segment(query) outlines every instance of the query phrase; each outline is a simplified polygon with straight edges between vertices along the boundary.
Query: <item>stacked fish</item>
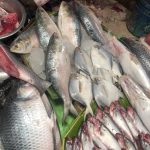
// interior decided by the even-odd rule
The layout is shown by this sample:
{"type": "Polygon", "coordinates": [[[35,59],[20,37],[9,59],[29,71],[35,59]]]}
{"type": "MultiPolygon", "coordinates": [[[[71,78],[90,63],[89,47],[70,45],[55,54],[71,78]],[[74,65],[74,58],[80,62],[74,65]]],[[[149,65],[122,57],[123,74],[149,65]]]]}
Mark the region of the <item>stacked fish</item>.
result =
{"type": "Polygon", "coordinates": [[[140,150],[144,149],[148,150],[150,148],[149,145],[150,141],[150,136],[149,132],[143,124],[137,114],[132,108],[133,107],[129,107],[125,110],[117,101],[111,104],[110,107],[104,107],[102,111],[102,109],[98,108],[95,116],[89,116],[85,123],[82,126],[78,134],[78,137],[74,139],[68,139],[66,143],[66,150],[77,149],[90,150],[94,149],[99,150],[99,149],[106,150],[110,149],[113,150],[121,150],[119,149],[128,150],[134,150],[138,149],[140,150]]]}

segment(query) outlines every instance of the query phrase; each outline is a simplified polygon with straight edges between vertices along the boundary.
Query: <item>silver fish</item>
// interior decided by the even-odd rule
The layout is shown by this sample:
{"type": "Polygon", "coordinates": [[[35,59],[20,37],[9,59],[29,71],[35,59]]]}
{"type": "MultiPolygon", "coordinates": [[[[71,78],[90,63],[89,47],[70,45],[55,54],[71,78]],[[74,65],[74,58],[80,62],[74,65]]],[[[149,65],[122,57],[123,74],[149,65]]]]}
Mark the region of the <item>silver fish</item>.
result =
{"type": "Polygon", "coordinates": [[[85,117],[88,113],[89,113],[93,115],[93,112],[90,104],[91,104],[92,99],[93,101],[92,86],[91,81],[90,77],[89,77],[86,75],[82,73],[74,73],[76,74],[72,74],[70,78],[69,88],[70,94],[72,98],[73,99],[79,102],[84,105],[86,105],[85,117]]]}
{"type": "Polygon", "coordinates": [[[141,63],[143,67],[147,73],[150,78],[150,51],[141,43],[132,39],[126,38],[124,37],[120,39],[123,44],[127,47],[128,47],[129,50],[133,53],[134,53],[141,63]]]}
{"type": "Polygon", "coordinates": [[[70,109],[73,113],[77,114],[77,113],[74,107],[73,107],[71,99],[69,93],[69,80],[71,72],[71,68],[70,59],[65,47],[64,46],[62,42],[62,39],[60,38],[54,33],[51,38],[49,42],[48,48],[46,56],[46,74],[47,80],[51,81],[52,85],[63,100],[64,104],[64,110],[63,121],[64,121],[68,114],[70,109]]]}
{"type": "Polygon", "coordinates": [[[36,29],[35,25],[31,25],[27,30],[23,32],[11,43],[10,47],[10,51],[14,53],[23,54],[25,54],[30,53],[33,48],[37,48],[40,47],[40,44],[36,30],[36,29]]]}
{"type": "Polygon", "coordinates": [[[41,98],[40,94],[36,88],[31,85],[27,83],[25,84],[19,84],[17,88],[16,95],[15,93],[10,97],[11,101],[8,101],[8,102],[3,109],[0,114],[1,120],[0,129],[1,127],[0,135],[2,144],[4,148],[5,149],[9,150],[13,149],[17,150],[26,149],[34,150],[33,149],[39,150],[43,149],[45,150],[54,149],[53,133],[52,130],[54,123],[53,117],[53,113],[51,113],[51,118],[49,118],[47,114],[41,98]]]}
{"type": "Polygon", "coordinates": [[[47,48],[50,38],[54,32],[58,35],[56,36],[61,36],[60,32],[57,27],[53,20],[52,20],[48,14],[42,7],[38,7],[38,8],[36,12],[36,28],[38,35],[40,43],[40,44],[46,52],[47,48]]]}
{"type": "Polygon", "coordinates": [[[79,47],[81,44],[81,39],[80,24],[78,19],[75,14],[73,10],[67,2],[63,1],[62,1],[59,9],[58,20],[58,25],[63,37],[64,38],[65,38],[70,41],[71,44],[75,46],[73,47],[79,47]]]}
{"type": "Polygon", "coordinates": [[[150,117],[150,100],[143,91],[140,86],[135,83],[129,76],[122,76],[120,79],[120,83],[125,93],[129,100],[129,101],[134,109],[135,109],[140,118],[148,130],[150,131],[150,123],[148,119],[146,119],[150,117]]]}
{"type": "Polygon", "coordinates": [[[91,60],[88,54],[84,51],[79,48],[76,48],[75,50],[74,57],[74,61],[75,65],[78,70],[81,70],[91,76],[92,76],[93,69],[93,65],[91,60]]]}
{"type": "Polygon", "coordinates": [[[36,87],[40,92],[42,95],[45,91],[50,85],[51,84],[47,81],[45,81],[38,77],[34,72],[17,60],[17,59],[12,53],[11,54],[9,50],[4,44],[0,43],[0,55],[1,59],[0,64],[0,68],[9,75],[14,77],[25,81],[35,86],[36,86],[36,87]]]}
{"type": "Polygon", "coordinates": [[[120,42],[115,38],[114,37],[112,41],[116,51],[116,55],[118,59],[125,74],[129,75],[130,76],[140,85],[146,90],[144,91],[150,91],[150,80],[147,75],[141,64],[135,55],[128,51],[128,49],[120,42]]]}
{"type": "Polygon", "coordinates": [[[89,8],[78,2],[75,2],[75,8],[77,15],[79,18],[82,24],[86,30],[89,35],[90,35],[92,39],[103,44],[105,43],[105,39],[103,33],[102,27],[101,26],[101,22],[99,20],[89,8]]]}
{"type": "Polygon", "coordinates": [[[95,100],[99,107],[103,105],[105,105],[109,106],[112,102],[117,100],[121,97],[123,97],[123,95],[119,89],[110,82],[102,79],[96,78],[95,79],[92,83],[93,91],[93,95],[95,100]]]}

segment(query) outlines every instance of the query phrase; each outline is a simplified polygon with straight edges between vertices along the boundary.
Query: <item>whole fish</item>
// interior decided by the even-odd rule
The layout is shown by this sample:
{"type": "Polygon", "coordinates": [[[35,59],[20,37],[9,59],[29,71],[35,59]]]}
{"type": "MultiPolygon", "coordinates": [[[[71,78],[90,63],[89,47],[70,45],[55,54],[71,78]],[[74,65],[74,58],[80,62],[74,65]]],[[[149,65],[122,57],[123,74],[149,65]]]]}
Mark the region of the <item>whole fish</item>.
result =
{"type": "Polygon", "coordinates": [[[129,50],[133,53],[134,53],[141,63],[143,67],[147,73],[150,78],[150,52],[141,42],[135,41],[135,40],[123,37],[123,38],[120,39],[123,44],[127,47],[128,47],[129,50]]]}
{"type": "Polygon", "coordinates": [[[101,22],[99,20],[89,8],[78,2],[75,2],[75,7],[76,13],[85,29],[89,35],[90,35],[92,39],[103,44],[105,43],[105,37],[104,39],[103,31],[101,26],[101,22]]]}
{"type": "Polygon", "coordinates": [[[18,78],[27,82],[37,87],[40,92],[42,95],[45,91],[50,85],[50,83],[39,78],[34,72],[17,60],[17,59],[12,53],[11,54],[9,50],[4,44],[0,43],[0,56],[1,60],[0,63],[0,68],[9,75],[14,77],[17,78],[18,78]]]}
{"type": "Polygon", "coordinates": [[[76,48],[75,51],[74,55],[74,59],[75,67],[79,70],[81,70],[85,73],[91,76],[92,76],[93,69],[93,65],[91,59],[87,53],[87,52],[84,51],[79,48],[76,48]]]}
{"type": "Polygon", "coordinates": [[[58,25],[63,37],[63,38],[67,38],[74,47],[79,47],[81,44],[81,39],[80,24],[78,19],[75,14],[73,10],[67,2],[63,1],[62,1],[59,9],[58,20],[58,25]]]}
{"type": "Polygon", "coordinates": [[[86,75],[82,73],[74,73],[76,74],[72,74],[70,78],[69,88],[70,94],[72,98],[73,99],[79,102],[84,105],[86,105],[85,117],[88,113],[89,113],[93,115],[93,112],[90,104],[91,104],[92,99],[93,101],[92,86],[91,81],[90,77],[89,77],[86,75]]]}
{"type": "Polygon", "coordinates": [[[95,100],[99,107],[103,105],[105,105],[109,106],[112,102],[117,100],[121,97],[123,97],[123,95],[121,91],[114,85],[112,85],[114,84],[110,82],[99,78],[95,78],[95,79],[92,83],[93,91],[93,95],[95,100]]]}
{"type": "Polygon", "coordinates": [[[114,37],[112,41],[115,49],[116,55],[118,59],[125,74],[126,74],[132,77],[138,84],[142,86],[147,93],[150,93],[150,80],[146,73],[141,64],[137,58],[133,53],[129,52],[127,48],[120,42],[115,38],[114,37]]]}
{"type": "Polygon", "coordinates": [[[94,138],[100,139],[104,145],[107,145],[105,146],[109,149],[115,150],[119,150],[121,149],[116,139],[115,138],[105,126],[96,119],[94,117],[90,117],[89,119],[88,117],[88,121],[87,123],[90,129],[90,123],[92,126],[92,124],[94,125],[93,129],[94,131],[94,135],[92,135],[96,137],[94,138]],[[108,140],[109,142],[112,144],[108,144],[108,140]]]}
{"type": "Polygon", "coordinates": [[[40,47],[40,44],[36,30],[36,29],[35,25],[31,25],[27,30],[23,32],[11,43],[10,47],[10,51],[14,53],[25,54],[30,53],[33,48],[37,48],[40,47]]]}
{"type": "Polygon", "coordinates": [[[36,13],[36,31],[37,31],[40,43],[40,44],[45,51],[47,50],[47,48],[50,38],[54,32],[58,35],[56,36],[61,36],[60,32],[57,27],[53,20],[52,20],[48,14],[42,7],[38,7],[36,13]]]}
{"type": "Polygon", "coordinates": [[[150,133],[150,123],[148,119],[146,119],[150,117],[150,100],[147,96],[143,91],[140,86],[135,83],[129,76],[122,76],[120,79],[120,83],[122,88],[129,100],[129,101],[134,109],[135,109],[138,115],[150,133]]]}
{"type": "Polygon", "coordinates": [[[43,149],[45,150],[54,149],[54,144],[53,135],[54,137],[53,132],[52,130],[54,125],[53,114],[52,112],[51,114],[51,118],[49,118],[47,114],[41,98],[40,94],[37,89],[28,83],[24,84],[23,85],[22,83],[17,85],[15,93],[12,93],[12,95],[8,100],[8,101],[3,109],[0,114],[1,120],[0,128],[1,128],[0,134],[1,142],[4,148],[5,149],[9,150],[16,149],[14,150],[28,149],[32,150],[34,149],[39,150],[43,149]]]}
{"type": "Polygon", "coordinates": [[[46,56],[46,74],[47,80],[51,81],[52,85],[63,100],[64,104],[64,109],[63,122],[67,116],[69,112],[69,110],[76,114],[78,114],[77,113],[74,107],[73,107],[71,99],[69,93],[69,80],[71,72],[71,67],[69,54],[67,52],[66,47],[64,47],[63,43],[61,38],[60,38],[54,33],[51,38],[49,42],[48,48],[46,56]]]}

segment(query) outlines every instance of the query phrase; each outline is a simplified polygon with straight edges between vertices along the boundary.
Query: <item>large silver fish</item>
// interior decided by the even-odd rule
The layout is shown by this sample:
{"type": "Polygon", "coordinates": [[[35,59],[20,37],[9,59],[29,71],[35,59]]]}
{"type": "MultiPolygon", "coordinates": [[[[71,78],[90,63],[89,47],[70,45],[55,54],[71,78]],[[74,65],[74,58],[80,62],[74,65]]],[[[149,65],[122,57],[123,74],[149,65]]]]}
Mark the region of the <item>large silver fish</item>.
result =
{"type": "Polygon", "coordinates": [[[38,34],[39,40],[41,45],[46,52],[47,48],[50,38],[54,32],[59,36],[61,36],[60,32],[57,27],[53,20],[52,20],[48,14],[42,7],[38,7],[37,11],[36,12],[36,29],[38,34]]]}
{"type": "Polygon", "coordinates": [[[40,92],[42,95],[45,91],[50,85],[50,83],[48,82],[43,80],[37,76],[34,72],[17,60],[17,59],[12,53],[11,54],[9,50],[4,44],[0,43],[0,57],[1,59],[0,64],[0,68],[9,75],[14,77],[17,78],[18,78],[27,82],[35,86],[36,86],[36,87],[40,92]]]}
{"type": "Polygon", "coordinates": [[[135,109],[140,118],[149,131],[150,133],[150,123],[148,119],[146,119],[150,117],[150,100],[147,96],[143,91],[140,86],[135,83],[129,76],[122,76],[120,79],[120,83],[127,97],[128,97],[129,101],[134,109],[135,109]]]}
{"type": "Polygon", "coordinates": [[[72,74],[70,78],[69,88],[70,94],[72,98],[73,99],[79,102],[84,105],[86,105],[85,117],[88,113],[89,113],[93,115],[93,112],[90,104],[91,104],[92,99],[93,101],[92,86],[90,77],[84,74],[80,73],[74,73],[76,74],[72,74]]]}
{"type": "Polygon", "coordinates": [[[53,86],[57,92],[63,100],[64,104],[64,113],[63,120],[65,119],[69,112],[69,110],[75,113],[76,115],[76,112],[72,104],[72,102],[69,93],[69,80],[71,72],[71,67],[69,54],[67,52],[66,47],[64,47],[63,43],[61,38],[60,38],[54,33],[51,38],[49,43],[47,52],[46,57],[46,74],[47,80],[51,81],[53,86]]]}
{"type": "Polygon", "coordinates": [[[89,8],[78,2],[76,2],[75,5],[75,9],[78,16],[82,24],[86,30],[89,35],[90,35],[92,39],[103,44],[105,43],[105,41],[102,28],[101,26],[101,22],[99,20],[89,8]]]}
{"type": "Polygon", "coordinates": [[[73,10],[69,5],[69,4],[66,3],[68,2],[63,1],[62,2],[59,9],[58,20],[58,25],[63,37],[64,38],[65,38],[70,41],[71,44],[75,47],[79,47],[81,44],[81,39],[80,24],[78,19],[75,14],[73,10]]]}
{"type": "Polygon", "coordinates": [[[55,124],[54,115],[52,111],[50,116],[50,119],[47,114],[41,98],[40,94],[36,88],[29,84],[28,83],[24,84],[20,83],[22,84],[17,85],[17,87],[16,92],[13,93],[4,107],[0,114],[1,120],[0,126],[1,130],[0,131],[0,135],[1,143],[4,149],[10,150],[14,149],[15,150],[23,150],[27,149],[34,150],[34,149],[39,150],[50,150],[48,149],[54,150],[55,148],[55,142],[53,137],[55,137],[53,130],[55,124]]]}

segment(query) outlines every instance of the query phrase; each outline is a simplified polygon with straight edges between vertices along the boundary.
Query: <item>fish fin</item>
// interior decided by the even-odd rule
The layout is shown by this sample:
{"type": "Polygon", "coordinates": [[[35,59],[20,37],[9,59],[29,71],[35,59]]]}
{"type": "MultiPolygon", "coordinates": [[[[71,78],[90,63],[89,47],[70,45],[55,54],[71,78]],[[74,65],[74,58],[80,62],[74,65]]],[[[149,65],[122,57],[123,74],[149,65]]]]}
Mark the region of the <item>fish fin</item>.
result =
{"type": "Polygon", "coordinates": [[[85,121],[86,117],[89,113],[93,116],[94,114],[93,115],[93,111],[91,107],[92,106],[87,106],[85,111],[84,118],[85,121]]]}

